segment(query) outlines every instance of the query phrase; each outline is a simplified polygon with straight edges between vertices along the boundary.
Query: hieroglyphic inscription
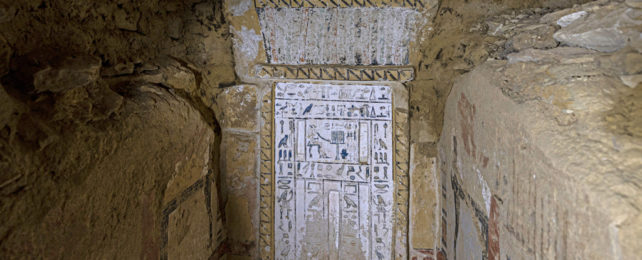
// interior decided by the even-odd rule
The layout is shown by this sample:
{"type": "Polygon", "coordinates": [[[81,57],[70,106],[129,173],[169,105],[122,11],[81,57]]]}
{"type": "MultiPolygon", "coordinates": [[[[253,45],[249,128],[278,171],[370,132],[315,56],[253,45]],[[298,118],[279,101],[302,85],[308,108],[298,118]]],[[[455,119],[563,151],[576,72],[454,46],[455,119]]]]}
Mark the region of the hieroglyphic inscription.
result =
{"type": "Polygon", "coordinates": [[[384,86],[343,85],[297,83],[277,83],[275,89],[273,137],[274,141],[275,180],[274,195],[274,253],[276,259],[393,259],[395,207],[394,199],[395,185],[393,149],[393,113],[391,88],[384,86]]]}
{"type": "MultiPolygon", "coordinates": [[[[422,23],[421,12],[412,8],[257,8],[257,13],[262,34],[266,60],[270,64],[307,65],[389,66],[410,65],[410,43],[414,41],[418,29],[418,25],[422,23]]],[[[339,2],[353,2],[348,0],[329,0],[339,2]]]]}

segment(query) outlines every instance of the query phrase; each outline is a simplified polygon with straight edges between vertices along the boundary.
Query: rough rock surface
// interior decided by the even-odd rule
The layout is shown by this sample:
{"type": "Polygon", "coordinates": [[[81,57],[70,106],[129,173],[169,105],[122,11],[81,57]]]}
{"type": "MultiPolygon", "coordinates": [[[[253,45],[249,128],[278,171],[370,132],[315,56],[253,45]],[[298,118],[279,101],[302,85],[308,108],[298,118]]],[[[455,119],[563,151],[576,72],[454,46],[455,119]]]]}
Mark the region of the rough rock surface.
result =
{"type": "MultiPolygon", "coordinates": [[[[182,76],[191,74],[196,84],[193,89],[185,90],[192,100],[212,111],[217,109],[214,100],[220,86],[227,86],[235,83],[234,64],[227,24],[223,16],[221,1],[175,1],[159,0],[103,2],[71,1],[45,1],[29,0],[10,3],[0,3],[0,78],[13,71],[26,77],[24,87],[30,86],[33,81],[31,77],[50,78],[59,73],[84,73],[74,70],[71,56],[85,57],[90,56],[100,59],[91,68],[102,65],[101,77],[121,77],[144,73],[149,76],[146,80],[153,81],[154,76],[165,75],[176,80],[183,80],[182,76]],[[60,60],[60,64],[52,64],[53,60],[60,60]],[[46,68],[41,64],[50,64],[51,68],[46,68]],[[167,72],[178,68],[183,71],[167,72]]],[[[52,84],[70,86],[63,82],[48,81],[52,84]]],[[[51,86],[43,86],[36,81],[36,88],[51,88],[51,86]]],[[[75,80],[82,81],[83,75],[79,74],[75,80]]],[[[173,82],[167,82],[169,87],[173,87],[173,82]]]]}
{"type": "Polygon", "coordinates": [[[98,259],[111,258],[218,258],[224,255],[226,232],[220,207],[219,160],[220,130],[214,115],[217,110],[216,97],[221,87],[235,82],[231,45],[219,1],[45,1],[29,0],[0,3],[0,136],[0,217],[5,222],[0,229],[0,255],[5,257],[98,259]]]}
{"type": "MultiPolygon", "coordinates": [[[[185,99],[157,86],[146,83],[128,84],[125,91],[115,92],[99,79],[86,86],[72,88],[53,94],[38,94],[25,99],[2,93],[2,111],[9,111],[2,118],[0,177],[1,206],[0,210],[4,223],[0,231],[2,239],[0,250],[5,257],[90,258],[158,258],[163,245],[161,233],[168,231],[162,224],[167,202],[164,197],[176,198],[191,185],[216,171],[210,157],[217,140],[215,133],[196,110],[185,99]]],[[[178,230],[196,230],[206,240],[201,252],[210,255],[216,245],[206,227],[219,227],[211,210],[206,213],[204,222],[197,222],[192,215],[181,215],[182,220],[195,220],[178,230]]],[[[206,195],[208,201],[217,199],[216,193],[203,194],[200,188],[201,196],[206,195]]],[[[200,207],[206,208],[203,198],[200,207]]],[[[177,232],[171,225],[169,231],[177,232]]]]}
{"type": "MultiPolygon", "coordinates": [[[[612,3],[593,11],[589,10],[589,12],[583,11],[587,15],[582,15],[574,19],[566,26],[554,34],[556,40],[566,45],[582,47],[605,52],[613,52],[633,43],[635,46],[642,47],[642,37],[639,32],[642,31],[642,9],[634,8],[628,6],[624,4],[612,3]]],[[[566,16],[561,18],[562,19],[570,16],[566,16]]]]}
{"type": "MultiPolygon", "coordinates": [[[[507,60],[491,60],[458,79],[447,101],[444,126],[439,145],[439,163],[442,193],[446,196],[441,204],[444,251],[448,258],[471,256],[478,253],[492,259],[508,257],[513,259],[578,257],[588,259],[637,259],[642,252],[637,244],[642,236],[640,207],[642,203],[640,191],[642,166],[642,138],[638,116],[642,103],[639,84],[627,83],[621,78],[639,74],[641,54],[634,48],[626,46],[613,53],[596,52],[587,48],[560,47],[547,50],[529,49],[507,55],[507,60]]],[[[557,14],[557,20],[578,9],[557,14]]],[[[613,8],[623,8],[621,3],[613,8]]]]}
{"type": "MultiPolygon", "coordinates": [[[[416,54],[411,53],[411,62],[417,66],[415,80],[409,83],[411,116],[411,139],[413,143],[434,144],[422,152],[434,155],[436,150],[434,145],[439,138],[442,129],[444,105],[454,81],[458,76],[470,71],[488,59],[504,59],[510,53],[531,48],[546,49],[557,47],[559,43],[551,36],[557,29],[556,18],[554,23],[538,22],[555,9],[588,2],[584,0],[576,1],[502,1],[501,3],[484,1],[464,1],[453,0],[440,2],[436,15],[418,36],[419,40],[416,54]]],[[[576,6],[582,9],[587,4],[576,6]]]]}
{"type": "Polygon", "coordinates": [[[226,227],[229,231],[227,238],[228,257],[242,259],[256,259],[258,255],[258,232],[259,220],[258,181],[257,176],[259,162],[255,159],[259,157],[258,144],[259,139],[258,128],[259,124],[258,111],[258,95],[256,86],[250,85],[239,85],[227,88],[217,96],[217,103],[221,109],[217,115],[222,128],[221,155],[220,161],[222,190],[223,211],[227,220],[226,227]]]}
{"type": "MultiPolygon", "coordinates": [[[[417,65],[415,81],[409,82],[410,130],[410,139],[414,148],[411,156],[419,163],[425,164],[437,156],[437,146],[445,119],[444,110],[446,100],[457,77],[472,70],[489,59],[504,60],[510,54],[519,50],[527,50],[532,48],[547,49],[558,47],[558,43],[552,36],[559,25],[540,22],[540,20],[555,9],[582,3],[587,1],[504,1],[500,2],[480,1],[441,1],[435,17],[420,36],[419,53],[410,56],[417,58],[413,64],[417,65]]],[[[415,227],[422,229],[410,232],[422,234],[431,233],[435,234],[434,240],[418,240],[417,250],[432,242],[436,245],[428,250],[418,250],[410,253],[418,259],[428,256],[443,260],[445,256],[441,246],[441,206],[437,208],[433,217],[429,211],[424,211],[415,218],[411,215],[411,223],[418,223],[415,227]],[[423,254],[414,254],[418,251],[423,254]]],[[[441,183],[421,190],[411,190],[411,196],[430,199],[435,198],[434,202],[426,201],[420,205],[439,205],[441,201],[441,183]]],[[[427,183],[439,183],[440,173],[433,173],[431,167],[415,167],[411,173],[411,181],[423,181],[427,183]]],[[[410,204],[411,214],[416,214],[413,208],[417,208],[410,204]]]]}
{"type": "MultiPolygon", "coordinates": [[[[62,1],[46,1],[28,0],[0,3],[0,46],[9,45],[14,56],[22,56],[38,50],[70,54],[80,53],[93,55],[101,58],[104,64],[111,66],[129,62],[140,63],[165,55],[178,57],[196,65],[202,70],[203,78],[215,85],[233,82],[233,62],[230,50],[231,42],[226,38],[227,28],[221,9],[222,1],[183,1],[151,0],[139,1],[125,0],[112,2],[62,1]]],[[[0,53],[3,57],[7,53],[2,46],[0,53]]]]}

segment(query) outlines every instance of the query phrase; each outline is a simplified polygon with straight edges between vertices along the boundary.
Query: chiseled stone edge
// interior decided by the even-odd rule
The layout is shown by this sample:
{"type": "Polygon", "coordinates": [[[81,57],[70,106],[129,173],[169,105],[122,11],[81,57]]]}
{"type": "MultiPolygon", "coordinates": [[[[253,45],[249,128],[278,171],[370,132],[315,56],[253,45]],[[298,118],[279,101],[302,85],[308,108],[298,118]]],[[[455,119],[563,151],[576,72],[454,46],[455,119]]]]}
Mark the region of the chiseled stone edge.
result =
{"type": "Polygon", "coordinates": [[[395,242],[394,259],[408,259],[408,229],[409,219],[408,215],[409,205],[409,145],[408,110],[401,108],[396,108],[394,112],[394,151],[395,159],[394,163],[395,189],[395,205],[396,203],[395,215],[396,219],[395,224],[395,242]]]}
{"type": "Polygon", "coordinates": [[[425,4],[423,0],[255,0],[255,7],[258,8],[360,8],[377,7],[381,8],[392,7],[401,7],[417,9],[421,9],[425,8],[425,4]]]}
{"type": "Polygon", "coordinates": [[[414,77],[414,70],[412,67],[374,66],[336,66],[328,65],[324,66],[318,65],[284,65],[260,64],[255,67],[256,77],[264,79],[281,79],[304,80],[327,80],[350,81],[389,81],[404,82],[411,81],[414,77]]]}
{"type": "Polygon", "coordinates": [[[260,173],[259,191],[260,195],[259,240],[259,251],[260,259],[274,259],[274,229],[273,231],[274,215],[273,192],[274,188],[273,161],[272,148],[273,100],[273,91],[268,91],[262,98],[261,112],[262,126],[260,132],[260,173]]]}

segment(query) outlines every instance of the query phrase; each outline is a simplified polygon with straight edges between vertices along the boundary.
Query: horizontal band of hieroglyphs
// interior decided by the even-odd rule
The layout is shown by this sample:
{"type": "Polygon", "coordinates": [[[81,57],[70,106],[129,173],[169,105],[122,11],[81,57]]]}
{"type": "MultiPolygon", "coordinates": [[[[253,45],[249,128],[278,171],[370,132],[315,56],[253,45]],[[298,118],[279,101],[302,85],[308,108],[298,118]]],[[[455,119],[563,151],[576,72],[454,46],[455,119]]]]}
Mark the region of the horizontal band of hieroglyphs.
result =
{"type": "Polygon", "coordinates": [[[294,169],[296,166],[296,174],[297,178],[324,180],[350,181],[359,182],[369,182],[371,174],[375,183],[386,183],[392,180],[392,168],[388,164],[371,166],[369,165],[347,164],[318,163],[310,162],[292,162],[283,161],[276,164],[280,176],[294,176],[294,169]]]}
{"type": "Polygon", "coordinates": [[[255,0],[255,4],[256,8],[272,7],[277,8],[277,7],[286,8],[318,8],[335,7],[339,8],[354,7],[403,7],[420,9],[425,7],[424,1],[420,0],[255,0]]]}
{"type": "Polygon", "coordinates": [[[309,100],[346,101],[361,101],[373,103],[379,103],[383,102],[387,103],[391,103],[391,91],[390,87],[384,86],[352,85],[347,86],[326,84],[294,83],[277,83],[275,90],[275,96],[277,99],[300,100],[306,99],[309,100]]]}
{"type": "Polygon", "coordinates": [[[306,101],[284,100],[275,100],[275,115],[280,118],[293,118],[306,119],[317,118],[340,119],[360,119],[383,120],[391,120],[392,106],[388,103],[379,103],[374,104],[358,102],[334,102],[330,103],[326,101],[306,101]]]}
{"type": "Polygon", "coordinates": [[[414,78],[414,69],[410,67],[381,68],[383,67],[332,67],[310,66],[264,65],[256,65],[256,73],[259,78],[290,79],[315,80],[333,80],[356,81],[388,81],[407,82],[414,78]]]}

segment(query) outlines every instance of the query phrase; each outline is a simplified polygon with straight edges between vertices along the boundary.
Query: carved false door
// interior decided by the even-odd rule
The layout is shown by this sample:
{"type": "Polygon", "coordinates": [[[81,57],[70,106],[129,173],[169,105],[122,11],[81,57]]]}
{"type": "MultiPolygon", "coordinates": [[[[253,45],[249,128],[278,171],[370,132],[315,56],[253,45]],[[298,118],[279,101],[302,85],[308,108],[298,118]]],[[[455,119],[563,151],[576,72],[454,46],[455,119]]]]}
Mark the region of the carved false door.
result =
{"type": "Polygon", "coordinates": [[[340,85],[296,83],[278,83],[275,88],[274,126],[275,148],[275,209],[274,238],[276,259],[391,259],[393,235],[393,192],[394,188],[392,162],[392,103],[390,87],[383,86],[340,85]]]}

